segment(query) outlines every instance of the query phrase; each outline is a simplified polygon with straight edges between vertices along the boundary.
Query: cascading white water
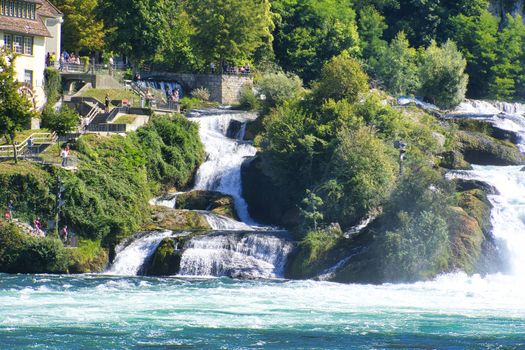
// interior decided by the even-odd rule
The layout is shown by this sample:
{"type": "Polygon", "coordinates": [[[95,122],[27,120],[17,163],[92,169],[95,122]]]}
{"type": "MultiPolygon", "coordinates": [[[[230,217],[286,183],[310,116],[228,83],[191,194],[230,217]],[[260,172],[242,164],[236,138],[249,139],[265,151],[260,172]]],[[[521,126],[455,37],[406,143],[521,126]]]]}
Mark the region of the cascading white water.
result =
{"type": "Polygon", "coordinates": [[[167,90],[171,92],[176,88],[179,92],[179,97],[182,98],[182,96],[183,90],[181,85],[175,82],[171,81],[167,81],[145,80],[141,80],[136,83],[142,88],[147,88],[159,90],[163,92],[167,91],[167,90]]]}
{"type": "Polygon", "coordinates": [[[228,217],[205,211],[199,211],[206,219],[210,226],[213,230],[224,231],[250,231],[254,229],[243,222],[240,222],[228,217]]]}
{"type": "Polygon", "coordinates": [[[117,247],[116,250],[117,255],[110,269],[106,272],[107,274],[124,275],[128,276],[137,275],[147,258],[153,254],[155,250],[163,239],[174,235],[172,231],[163,231],[161,232],[144,233],[127,245],[127,241],[117,247]]]}
{"type": "Polygon", "coordinates": [[[226,137],[228,129],[232,120],[242,120],[244,115],[238,114],[225,113],[216,115],[199,115],[190,119],[200,124],[200,135],[206,151],[208,155],[206,160],[200,167],[197,173],[194,190],[198,190],[215,191],[230,195],[234,198],[236,210],[239,217],[243,222],[249,225],[255,225],[254,220],[249,216],[247,204],[242,195],[241,166],[245,159],[256,155],[256,148],[249,143],[242,141],[245,128],[241,127],[237,140],[226,137]]]}
{"type": "Polygon", "coordinates": [[[488,195],[489,199],[493,206],[491,220],[493,227],[493,234],[500,244],[506,244],[506,250],[510,255],[508,258],[511,265],[513,275],[523,278],[525,277],[525,172],[521,171],[522,167],[518,166],[500,167],[502,166],[473,166],[474,169],[470,171],[453,172],[448,175],[449,178],[458,178],[479,180],[494,186],[497,190],[499,194],[488,195]]]}
{"type": "Polygon", "coordinates": [[[293,243],[281,234],[275,233],[235,233],[220,233],[192,238],[182,256],[180,274],[187,276],[225,276],[249,278],[274,278],[283,276],[287,256],[293,248],[293,243]]]}
{"type": "Polygon", "coordinates": [[[462,103],[454,110],[447,115],[448,117],[473,119],[482,120],[490,123],[496,128],[514,133],[517,137],[517,145],[522,152],[525,152],[525,104],[494,101],[467,100],[462,103]]]}
{"type": "Polygon", "coordinates": [[[174,193],[170,193],[166,195],[159,197],[156,198],[152,198],[149,202],[150,205],[162,206],[174,209],[176,206],[177,200],[177,196],[183,193],[184,192],[176,192],[174,193]]]}

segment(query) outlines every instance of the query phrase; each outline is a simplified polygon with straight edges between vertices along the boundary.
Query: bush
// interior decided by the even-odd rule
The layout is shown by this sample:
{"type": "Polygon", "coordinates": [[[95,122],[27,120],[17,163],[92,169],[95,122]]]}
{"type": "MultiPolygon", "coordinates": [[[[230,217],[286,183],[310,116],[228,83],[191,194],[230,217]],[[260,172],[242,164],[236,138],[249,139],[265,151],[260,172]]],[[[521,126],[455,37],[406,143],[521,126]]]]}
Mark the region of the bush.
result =
{"type": "Polygon", "coordinates": [[[256,82],[256,88],[261,96],[264,96],[264,103],[267,108],[270,108],[288,101],[298,98],[304,92],[302,81],[297,75],[280,71],[278,72],[267,73],[261,76],[256,82]]]}
{"type": "Polygon", "coordinates": [[[455,43],[450,40],[440,47],[434,42],[427,48],[422,57],[422,62],[419,70],[419,74],[421,85],[419,93],[433,103],[442,108],[451,108],[460,104],[465,97],[468,80],[468,76],[464,73],[467,63],[460,52],[459,52],[455,43]]]}
{"type": "Polygon", "coordinates": [[[394,159],[393,150],[385,145],[382,141],[375,136],[373,130],[366,127],[360,127],[355,130],[341,130],[337,138],[337,146],[328,167],[327,176],[319,191],[324,202],[323,213],[327,222],[339,222],[344,229],[357,224],[362,219],[382,205],[389,196],[395,185],[397,165],[394,159]]]}
{"type": "Polygon", "coordinates": [[[209,93],[208,89],[201,87],[202,88],[198,88],[194,89],[191,93],[191,96],[200,100],[201,101],[209,101],[210,97],[210,93],[209,93]]]}
{"type": "Polygon", "coordinates": [[[184,97],[180,100],[180,104],[181,110],[190,110],[198,108],[202,106],[202,102],[200,99],[193,97],[184,97]]]}
{"type": "Polygon", "coordinates": [[[75,129],[78,125],[80,119],[80,115],[75,111],[65,106],[60,109],[57,113],[52,106],[47,105],[44,109],[42,113],[42,127],[46,128],[57,133],[59,135],[64,135],[69,132],[75,129]]]}
{"type": "Polygon", "coordinates": [[[244,85],[241,89],[239,99],[241,108],[247,110],[256,110],[259,106],[259,102],[257,97],[254,93],[252,87],[249,85],[244,85]]]}
{"type": "Polygon", "coordinates": [[[424,278],[429,278],[433,277],[447,266],[447,262],[449,253],[449,247],[448,228],[446,219],[438,214],[427,211],[423,211],[419,215],[411,216],[405,212],[399,213],[400,227],[395,231],[389,231],[385,233],[384,243],[383,262],[385,278],[390,281],[414,281],[424,278]]]}
{"type": "Polygon", "coordinates": [[[60,240],[52,238],[44,238],[29,236],[21,232],[14,224],[0,223],[0,271],[10,273],[64,273],[68,271],[68,256],[67,251],[60,240]]]}
{"type": "Polygon", "coordinates": [[[350,57],[347,52],[335,57],[323,66],[321,73],[321,77],[315,89],[317,98],[321,103],[329,99],[340,100],[345,99],[352,103],[357,102],[359,95],[368,91],[368,77],[357,60],[350,57]]]}

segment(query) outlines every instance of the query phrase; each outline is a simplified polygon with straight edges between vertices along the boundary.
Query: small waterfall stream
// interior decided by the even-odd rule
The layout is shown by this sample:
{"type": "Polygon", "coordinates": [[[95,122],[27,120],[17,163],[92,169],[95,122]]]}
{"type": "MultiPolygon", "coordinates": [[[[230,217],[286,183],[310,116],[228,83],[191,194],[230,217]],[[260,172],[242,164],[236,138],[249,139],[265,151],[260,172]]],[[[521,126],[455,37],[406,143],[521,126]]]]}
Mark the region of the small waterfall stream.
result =
{"type": "Polygon", "coordinates": [[[239,131],[232,135],[236,138],[229,138],[228,133],[232,120],[246,122],[247,115],[222,113],[215,115],[204,114],[195,116],[189,119],[196,122],[200,125],[200,135],[208,156],[197,172],[194,190],[200,190],[215,191],[230,195],[234,198],[237,213],[240,219],[245,223],[249,225],[256,225],[255,221],[249,216],[247,204],[242,196],[241,169],[242,164],[247,157],[251,157],[255,155],[257,151],[255,147],[250,143],[242,141],[244,137],[245,126],[242,126],[239,131]]]}
{"type": "Polygon", "coordinates": [[[155,250],[163,239],[174,235],[172,231],[164,231],[160,232],[153,232],[140,234],[139,237],[130,242],[127,240],[116,247],[116,257],[111,267],[107,272],[109,274],[130,276],[131,275],[138,275],[142,267],[147,258],[152,255],[155,250]]]}
{"type": "MultiPolygon", "coordinates": [[[[200,125],[199,133],[207,154],[207,159],[200,167],[196,175],[194,190],[220,192],[233,198],[239,221],[207,211],[194,211],[205,217],[214,232],[189,238],[181,252],[181,266],[179,274],[189,276],[225,276],[249,278],[275,278],[283,276],[286,260],[294,245],[286,232],[278,232],[258,226],[248,213],[248,206],[242,195],[241,167],[246,157],[250,157],[256,155],[256,149],[248,142],[243,141],[247,121],[256,117],[251,114],[218,110],[209,110],[194,112],[190,119],[200,125]]],[[[107,272],[111,274],[126,275],[139,274],[145,262],[154,252],[163,239],[174,235],[171,231],[142,234],[129,244],[118,247],[117,256],[112,266],[107,272]]],[[[178,192],[150,200],[149,204],[176,208],[178,192]]]]}

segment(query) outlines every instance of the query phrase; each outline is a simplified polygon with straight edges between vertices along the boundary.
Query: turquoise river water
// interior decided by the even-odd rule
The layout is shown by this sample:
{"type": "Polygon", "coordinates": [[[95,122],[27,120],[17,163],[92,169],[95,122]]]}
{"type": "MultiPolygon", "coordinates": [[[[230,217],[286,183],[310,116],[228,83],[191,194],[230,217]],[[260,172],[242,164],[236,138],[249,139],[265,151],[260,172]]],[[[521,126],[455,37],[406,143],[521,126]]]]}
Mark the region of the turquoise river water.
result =
{"type": "Polygon", "coordinates": [[[514,349],[525,348],[525,311],[524,284],[509,276],[469,277],[459,274],[440,277],[435,281],[410,284],[371,286],[309,281],[240,281],[229,279],[204,279],[125,277],[93,275],[71,276],[23,275],[0,275],[0,349],[153,349],[157,348],[210,349],[392,349],[416,348],[421,349],[514,349]]]}

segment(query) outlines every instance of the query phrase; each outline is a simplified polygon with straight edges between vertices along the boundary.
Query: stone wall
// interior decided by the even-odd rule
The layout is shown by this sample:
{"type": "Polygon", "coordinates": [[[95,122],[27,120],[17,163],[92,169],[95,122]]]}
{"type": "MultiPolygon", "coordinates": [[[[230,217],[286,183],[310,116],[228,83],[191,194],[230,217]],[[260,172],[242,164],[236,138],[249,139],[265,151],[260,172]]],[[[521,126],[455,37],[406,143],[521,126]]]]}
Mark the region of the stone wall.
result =
{"type": "Polygon", "coordinates": [[[235,104],[239,102],[239,94],[242,87],[245,84],[253,85],[253,78],[250,76],[228,75],[194,74],[182,73],[151,72],[141,74],[142,79],[149,79],[161,81],[175,81],[182,85],[185,93],[188,94],[193,90],[197,88],[206,88],[210,94],[210,100],[218,102],[222,104],[235,104]]]}

